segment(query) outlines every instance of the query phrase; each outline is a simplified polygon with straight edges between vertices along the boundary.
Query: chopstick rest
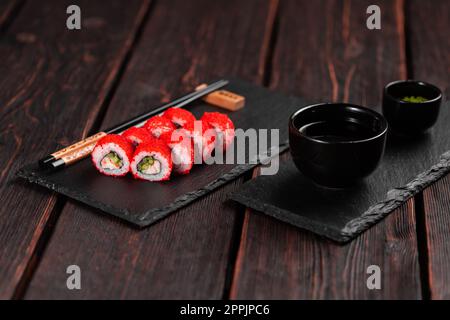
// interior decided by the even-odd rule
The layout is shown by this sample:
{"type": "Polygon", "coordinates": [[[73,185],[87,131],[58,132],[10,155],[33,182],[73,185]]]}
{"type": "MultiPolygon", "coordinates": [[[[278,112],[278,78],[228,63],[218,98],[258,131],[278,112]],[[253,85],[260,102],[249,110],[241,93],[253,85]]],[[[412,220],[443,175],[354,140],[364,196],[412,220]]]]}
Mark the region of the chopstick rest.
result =
{"type": "MultiPolygon", "coordinates": [[[[212,105],[225,109],[232,111],[237,111],[245,106],[245,97],[226,90],[218,90],[213,92],[202,98],[202,100],[212,105]]],[[[197,86],[196,90],[201,90],[207,87],[206,83],[201,85],[197,86]]]]}

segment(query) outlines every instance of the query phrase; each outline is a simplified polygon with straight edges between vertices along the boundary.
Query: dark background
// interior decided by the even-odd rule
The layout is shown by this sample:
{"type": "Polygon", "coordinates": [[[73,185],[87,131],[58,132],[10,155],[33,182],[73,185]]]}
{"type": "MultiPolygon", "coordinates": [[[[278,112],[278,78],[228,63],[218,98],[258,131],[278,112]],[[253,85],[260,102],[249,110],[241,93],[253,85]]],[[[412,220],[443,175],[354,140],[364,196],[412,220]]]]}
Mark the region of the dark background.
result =
{"type": "Polygon", "coordinates": [[[450,178],[446,177],[404,205],[379,224],[349,244],[341,246],[231,203],[224,201],[228,193],[237,189],[250,175],[237,180],[172,215],[149,229],[138,231],[93,209],[17,180],[14,174],[19,168],[63,146],[186,92],[207,79],[223,75],[233,75],[284,93],[293,94],[315,101],[345,101],[379,108],[382,87],[392,80],[412,78],[434,83],[449,95],[450,47],[448,34],[450,2],[445,0],[323,1],[289,0],[142,0],[119,1],[1,0],[0,8],[0,298],[61,298],[76,299],[99,298],[165,298],[216,299],[222,298],[357,299],[432,299],[450,298],[450,243],[449,238],[450,178]],[[66,7],[71,4],[80,5],[82,13],[82,30],[69,32],[66,27],[66,7]],[[66,287],[66,267],[74,263],[82,269],[82,290],[69,291],[66,287]],[[371,3],[381,6],[382,30],[368,30],[366,9],[371,3]],[[374,263],[382,269],[382,290],[368,290],[366,268],[374,263]]]}

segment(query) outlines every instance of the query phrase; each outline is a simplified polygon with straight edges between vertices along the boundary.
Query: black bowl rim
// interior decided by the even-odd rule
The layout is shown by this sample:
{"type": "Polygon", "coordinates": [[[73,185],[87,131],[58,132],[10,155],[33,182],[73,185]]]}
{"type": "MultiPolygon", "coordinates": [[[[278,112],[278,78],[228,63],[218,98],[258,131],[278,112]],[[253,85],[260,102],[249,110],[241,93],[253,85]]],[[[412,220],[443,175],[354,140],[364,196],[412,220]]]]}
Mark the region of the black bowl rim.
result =
{"type": "Polygon", "coordinates": [[[328,102],[324,103],[319,103],[305,106],[296,111],[290,116],[289,121],[289,126],[292,126],[292,128],[296,129],[294,132],[307,140],[327,145],[341,145],[363,143],[375,140],[387,134],[388,128],[388,123],[383,115],[371,109],[361,106],[353,104],[340,102],[328,102]],[[313,108],[326,106],[327,105],[332,105],[341,106],[354,109],[368,113],[375,118],[381,120],[382,126],[383,128],[380,133],[366,139],[362,139],[349,141],[337,141],[331,142],[313,138],[302,133],[294,126],[293,121],[298,114],[302,112],[313,108]]]}
{"type": "Polygon", "coordinates": [[[390,98],[402,104],[426,104],[433,103],[442,99],[443,94],[441,90],[436,86],[425,81],[408,79],[409,80],[399,80],[388,83],[384,88],[384,94],[390,98]],[[404,83],[417,84],[415,85],[421,86],[428,87],[434,90],[438,93],[437,97],[427,101],[418,103],[416,102],[407,102],[395,97],[389,93],[388,94],[388,89],[395,85],[404,84],[404,83]]]}

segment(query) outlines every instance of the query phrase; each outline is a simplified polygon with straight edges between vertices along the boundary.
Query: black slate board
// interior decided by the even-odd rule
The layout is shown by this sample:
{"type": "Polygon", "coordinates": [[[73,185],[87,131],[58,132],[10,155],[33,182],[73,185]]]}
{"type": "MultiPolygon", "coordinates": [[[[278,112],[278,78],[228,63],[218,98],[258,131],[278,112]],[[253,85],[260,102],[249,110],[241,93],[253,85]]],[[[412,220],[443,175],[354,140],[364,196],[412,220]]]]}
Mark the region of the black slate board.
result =
{"type": "Polygon", "coordinates": [[[261,176],[243,185],[241,189],[232,194],[231,198],[247,206],[283,221],[315,233],[341,243],[347,242],[372,226],[408,199],[450,171],[450,132],[449,128],[450,118],[450,103],[446,102],[442,107],[438,122],[428,133],[419,137],[412,139],[401,138],[389,135],[386,152],[380,167],[362,183],[350,189],[336,190],[320,187],[314,184],[297,170],[290,158],[281,162],[278,174],[271,176],[261,176]]]}
{"type": "MultiPolygon", "coordinates": [[[[82,202],[137,225],[143,227],[151,224],[233,179],[234,179],[257,164],[229,165],[203,165],[195,166],[190,175],[171,178],[171,182],[153,183],[135,180],[129,176],[122,178],[112,178],[101,175],[94,169],[89,158],[59,171],[51,173],[43,171],[35,164],[27,166],[18,172],[19,176],[28,180],[82,202]]],[[[302,100],[271,92],[264,88],[237,80],[232,80],[226,89],[237,93],[246,97],[246,106],[240,110],[228,114],[237,127],[245,130],[249,128],[264,129],[281,128],[280,135],[280,142],[287,142],[287,120],[290,114],[306,103],[302,100]]],[[[198,117],[205,111],[225,111],[203,103],[197,103],[188,108],[198,117]]],[[[281,143],[280,150],[287,149],[286,143],[281,143]]]]}

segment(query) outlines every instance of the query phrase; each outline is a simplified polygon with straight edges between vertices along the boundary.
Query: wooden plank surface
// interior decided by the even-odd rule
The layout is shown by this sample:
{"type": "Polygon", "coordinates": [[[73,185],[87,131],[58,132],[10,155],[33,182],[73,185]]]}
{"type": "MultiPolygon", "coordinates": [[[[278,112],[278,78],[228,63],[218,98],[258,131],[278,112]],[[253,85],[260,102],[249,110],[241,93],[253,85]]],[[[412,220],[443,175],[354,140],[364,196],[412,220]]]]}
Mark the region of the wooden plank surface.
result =
{"type": "Polygon", "coordinates": [[[0,191],[1,206],[0,212],[0,298],[5,299],[20,295],[22,283],[29,277],[43,244],[42,240],[51,228],[50,222],[54,219],[56,197],[43,189],[27,185],[15,178],[15,172],[22,166],[32,161],[36,161],[45,154],[82,137],[91,129],[95,117],[105,100],[128,50],[138,27],[149,5],[149,1],[135,1],[124,3],[114,0],[109,3],[107,11],[100,2],[84,0],[77,3],[83,8],[83,31],[68,31],[66,27],[66,9],[71,1],[50,0],[44,2],[28,1],[13,22],[1,36],[0,45],[0,74],[7,75],[0,77],[0,191]]]}
{"type": "MultiPolygon", "coordinates": [[[[25,298],[173,298],[208,299],[221,298],[227,285],[228,263],[232,255],[235,226],[239,224],[239,210],[235,205],[224,202],[227,193],[233,191],[242,183],[242,179],[224,187],[147,229],[137,230],[97,211],[69,201],[62,213],[50,242],[26,294],[25,298]],[[66,267],[72,264],[80,265],[82,272],[82,291],[69,291],[66,287],[66,267]]],[[[106,127],[160,103],[160,99],[167,100],[190,90],[200,83],[212,77],[224,75],[235,75],[257,83],[262,82],[275,6],[272,2],[258,0],[250,1],[228,0],[219,1],[199,0],[195,4],[182,0],[158,1],[153,9],[149,20],[103,123],[106,127]]]]}
{"type": "MultiPolygon", "coordinates": [[[[231,292],[231,299],[284,299],[416,299],[421,297],[420,277],[416,237],[414,203],[412,199],[374,227],[348,245],[340,246],[255,212],[248,212],[245,217],[240,247],[231,292]],[[369,265],[379,265],[382,273],[382,290],[368,290],[366,283],[368,276],[366,272],[369,265]]],[[[272,73],[271,88],[309,98],[315,101],[347,101],[368,106],[379,106],[382,86],[390,81],[406,77],[403,1],[378,1],[382,11],[382,31],[371,31],[366,28],[366,8],[373,2],[367,1],[290,1],[280,2],[280,22],[272,73]]]]}
{"type": "MultiPolygon", "coordinates": [[[[407,18],[409,34],[409,48],[411,63],[412,78],[429,82],[438,86],[444,93],[447,100],[450,95],[450,39],[448,35],[450,28],[450,1],[443,0],[429,1],[413,1],[407,2],[407,18]]],[[[424,252],[427,271],[430,299],[450,299],[450,276],[449,272],[450,262],[450,176],[446,176],[423,192],[424,228],[426,243],[424,247],[428,252],[424,252]]]]}

